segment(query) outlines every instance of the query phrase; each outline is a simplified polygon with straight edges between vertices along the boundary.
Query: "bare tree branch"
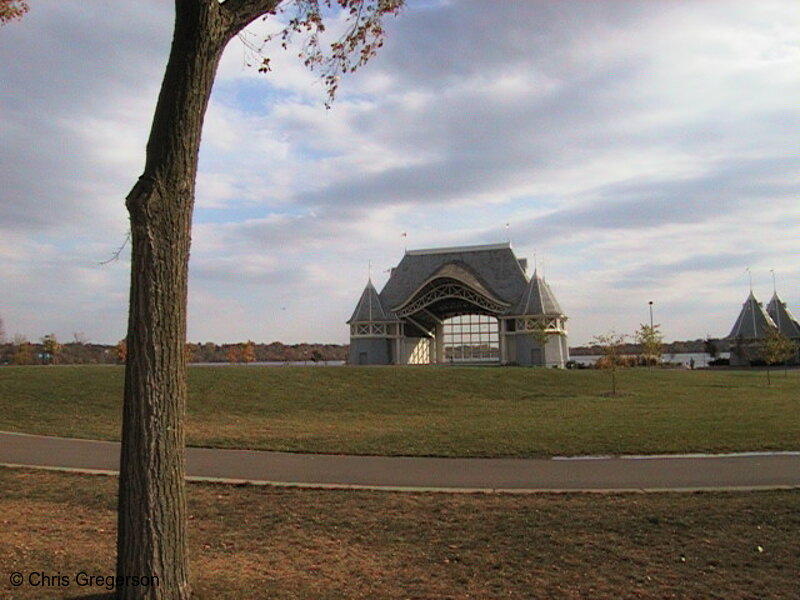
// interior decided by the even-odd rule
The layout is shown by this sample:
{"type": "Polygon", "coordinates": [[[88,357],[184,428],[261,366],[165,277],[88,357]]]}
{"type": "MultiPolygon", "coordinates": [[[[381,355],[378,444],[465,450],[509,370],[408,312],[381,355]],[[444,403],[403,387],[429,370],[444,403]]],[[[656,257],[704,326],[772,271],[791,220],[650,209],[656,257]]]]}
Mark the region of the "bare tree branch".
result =
{"type": "Polygon", "coordinates": [[[128,244],[131,237],[131,233],[129,229],[121,246],[114,252],[110,258],[97,264],[102,265],[106,265],[119,259],[122,252],[128,244]]]}
{"type": "Polygon", "coordinates": [[[230,38],[236,35],[250,23],[256,19],[267,14],[274,13],[283,0],[227,0],[220,5],[223,13],[229,15],[228,34],[230,38]]]}

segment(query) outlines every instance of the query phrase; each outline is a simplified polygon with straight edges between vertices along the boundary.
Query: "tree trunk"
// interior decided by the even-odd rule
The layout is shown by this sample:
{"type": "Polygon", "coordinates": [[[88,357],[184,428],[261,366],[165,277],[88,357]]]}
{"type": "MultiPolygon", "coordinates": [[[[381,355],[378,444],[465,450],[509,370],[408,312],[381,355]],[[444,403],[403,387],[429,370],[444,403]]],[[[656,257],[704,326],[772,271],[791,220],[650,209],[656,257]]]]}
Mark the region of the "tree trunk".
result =
{"type": "Polygon", "coordinates": [[[188,267],[195,180],[202,124],[219,59],[229,38],[220,15],[220,3],[203,0],[176,0],[176,17],[173,41],[149,139],[145,171],[126,199],[131,221],[132,260],[119,489],[117,577],[150,576],[157,585],[139,587],[118,578],[117,595],[118,599],[185,599],[190,597],[186,529],[184,422],[186,395],[186,364],[184,355],[188,267]]]}

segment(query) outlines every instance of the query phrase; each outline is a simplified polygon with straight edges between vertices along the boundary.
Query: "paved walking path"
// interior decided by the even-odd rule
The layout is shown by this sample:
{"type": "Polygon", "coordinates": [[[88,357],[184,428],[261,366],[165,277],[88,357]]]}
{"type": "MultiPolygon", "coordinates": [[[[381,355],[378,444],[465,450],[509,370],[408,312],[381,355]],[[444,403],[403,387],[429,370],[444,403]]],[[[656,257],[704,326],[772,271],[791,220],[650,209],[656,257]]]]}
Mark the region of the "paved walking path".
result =
{"type": "MultiPolygon", "coordinates": [[[[392,457],[306,454],[259,451],[187,448],[187,473],[189,479],[239,481],[284,485],[402,490],[535,492],[540,491],[624,491],[735,490],[800,487],[800,452],[642,457],[592,457],[537,459],[499,458],[495,459],[392,457]]],[[[95,472],[118,472],[119,443],[0,432],[0,464],[95,472]]]]}

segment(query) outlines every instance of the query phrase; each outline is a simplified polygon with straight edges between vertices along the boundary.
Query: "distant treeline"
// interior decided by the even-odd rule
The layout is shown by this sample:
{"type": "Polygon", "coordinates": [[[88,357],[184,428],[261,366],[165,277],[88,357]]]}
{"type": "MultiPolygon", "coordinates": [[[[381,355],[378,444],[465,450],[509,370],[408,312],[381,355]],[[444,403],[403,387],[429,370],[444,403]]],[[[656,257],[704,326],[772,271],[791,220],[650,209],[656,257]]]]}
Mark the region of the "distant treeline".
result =
{"type": "MultiPolygon", "coordinates": [[[[345,345],[304,343],[288,345],[276,341],[269,344],[249,342],[219,345],[212,342],[186,344],[186,355],[190,363],[258,362],[321,362],[346,360],[349,347],[345,345]]],[[[0,365],[92,364],[121,364],[125,361],[126,351],[124,341],[114,345],[107,345],[82,342],[59,343],[54,337],[48,336],[40,342],[31,342],[24,340],[16,340],[10,343],[0,344],[0,365]]]]}
{"type": "Polygon", "coordinates": [[[59,344],[54,348],[49,344],[23,341],[12,343],[0,344],[0,365],[30,365],[53,364],[116,364],[118,361],[114,346],[89,343],[80,343],[76,342],[59,344]]]}
{"type": "Polygon", "coordinates": [[[187,344],[187,351],[190,362],[248,362],[248,349],[253,348],[255,361],[260,362],[338,361],[346,360],[349,346],[345,345],[304,343],[288,345],[276,341],[269,344],[246,342],[238,344],[227,344],[219,345],[212,342],[187,344]]]}
{"type": "MultiPolygon", "coordinates": [[[[248,341],[234,344],[218,344],[211,342],[186,344],[187,359],[190,363],[303,362],[345,361],[348,357],[349,345],[303,343],[287,345],[277,341],[267,344],[248,341]]],[[[85,364],[119,364],[125,361],[126,351],[123,341],[114,346],[82,342],[58,343],[54,336],[45,336],[40,343],[18,340],[0,345],[0,365],[85,364]]],[[[676,341],[663,344],[663,354],[696,353],[706,352],[715,354],[729,351],[728,340],[712,339],[698,339],[689,341],[676,341]]],[[[599,345],[570,347],[570,354],[574,356],[597,355],[603,354],[599,345]]],[[[623,354],[640,354],[642,350],[639,344],[629,343],[621,346],[619,352],[623,354]]]]}
{"type": "MultiPolygon", "coordinates": [[[[662,352],[664,355],[688,353],[716,353],[729,351],[729,341],[722,339],[708,338],[710,339],[699,339],[687,341],[676,341],[668,343],[664,343],[662,352]]],[[[570,355],[575,356],[598,355],[602,355],[602,348],[598,345],[591,346],[582,346],[570,348],[570,355]]],[[[632,355],[641,353],[642,349],[640,344],[632,343],[628,343],[620,346],[619,353],[632,355]]]]}

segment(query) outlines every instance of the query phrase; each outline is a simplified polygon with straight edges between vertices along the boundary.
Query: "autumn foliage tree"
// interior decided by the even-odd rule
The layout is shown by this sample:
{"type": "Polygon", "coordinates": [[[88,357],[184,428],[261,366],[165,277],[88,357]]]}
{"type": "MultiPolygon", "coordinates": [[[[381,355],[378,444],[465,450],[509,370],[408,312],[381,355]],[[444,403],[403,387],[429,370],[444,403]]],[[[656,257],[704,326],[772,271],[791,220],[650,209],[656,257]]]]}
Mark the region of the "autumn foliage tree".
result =
{"type": "Polygon", "coordinates": [[[601,353],[601,357],[597,362],[598,367],[608,370],[611,376],[611,381],[612,385],[611,394],[616,396],[617,390],[617,382],[616,373],[622,363],[622,348],[628,336],[611,331],[605,334],[599,335],[592,339],[592,343],[600,347],[601,353]]]}
{"type": "Polygon", "coordinates": [[[195,344],[187,342],[184,346],[184,354],[186,363],[189,364],[195,360],[196,352],[197,348],[195,344]]]}
{"type": "Polygon", "coordinates": [[[765,337],[760,344],[759,353],[766,365],[767,379],[768,385],[771,385],[771,379],[770,370],[771,366],[775,364],[784,363],[797,354],[797,348],[794,342],[789,338],[776,329],[770,329],[765,337]]]}
{"type": "MultiPolygon", "coordinates": [[[[304,36],[302,56],[309,67],[320,70],[332,99],[342,74],[358,69],[373,55],[383,40],[382,17],[399,12],[404,0],[248,0],[175,0],[175,20],[172,44],[147,144],[144,170],[126,198],[131,230],[131,275],[119,488],[117,576],[146,575],[158,577],[159,587],[118,586],[116,591],[118,599],[188,599],[191,595],[187,558],[184,437],[184,420],[186,397],[186,311],[190,236],[201,131],[217,68],[226,44],[255,19],[271,17],[282,7],[294,7],[295,13],[279,37],[287,46],[294,36],[304,36]],[[343,36],[324,49],[321,40],[327,16],[336,7],[345,12],[348,24],[343,36]]],[[[269,70],[269,59],[264,57],[260,70],[269,70]]]]}
{"type": "Polygon", "coordinates": [[[635,336],[637,342],[641,347],[642,354],[645,364],[658,364],[661,360],[663,349],[663,336],[660,331],[660,324],[653,325],[641,324],[639,329],[636,331],[635,336]]]}
{"type": "Polygon", "coordinates": [[[33,345],[23,336],[19,334],[15,335],[12,343],[13,347],[12,363],[16,365],[26,365],[33,364],[34,358],[33,345]]]}
{"type": "Polygon", "coordinates": [[[256,357],[255,344],[252,340],[248,340],[248,341],[242,344],[241,353],[241,361],[245,363],[252,363],[256,361],[256,357]]]}
{"type": "Polygon", "coordinates": [[[114,348],[114,353],[116,357],[118,363],[125,364],[127,360],[127,341],[124,339],[118,342],[114,348]]]}
{"type": "Polygon", "coordinates": [[[242,346],[238,344],[232,344],[228,349],[226,353],[226,359],[230,364],[234,364],[242,362],[242,346]]]}
{"type": "Polygon", "coordinates": [[[0,25],[4,24],[16,19],[20,19],[29,9],[27,2],[24,0],[0,0],[0,25]]]}
{"type": "Polygon", "coordinates": [[[63,346],[59,343],[55,334],[51,333],[43,337],[41,341],[44,353],[43,360],[48,364],[57,364],[58,360],[63,348],[63,346]]]}

